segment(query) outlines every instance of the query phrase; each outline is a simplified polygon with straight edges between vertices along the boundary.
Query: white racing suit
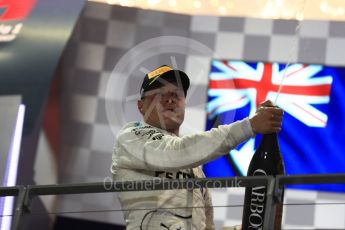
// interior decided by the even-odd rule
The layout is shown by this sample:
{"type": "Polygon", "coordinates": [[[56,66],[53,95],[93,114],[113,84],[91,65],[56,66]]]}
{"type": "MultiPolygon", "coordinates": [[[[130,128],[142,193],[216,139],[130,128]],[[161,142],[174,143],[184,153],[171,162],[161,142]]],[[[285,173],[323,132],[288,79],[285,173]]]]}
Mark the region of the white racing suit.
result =
{"type": "MultiPolygon", "coordinates": [[[[159,178],[175,179],[190,178],[203,178],[204,174],[198,166],[229,153],[232,148],[254,135],[248,118],[228,125],[223,125],[208,131],[179,137],[164,130],[154,127],[143,122],[131,122],[124,126],[118,135],[115,144],[111,170],[115,181],[132,181],[149,180],[154,181],[159,178]]],[[[185,189],[144,191],[136,192],[117,192],[123,211],[127,230],[162,230],[166,229],[173,230],[193,229],[197,230],[214,229],[212,204],[210,195],[207,189],[197,188],[199,189],[185,189]]],[[[132,182],[129,186],[144,186],[146,185],[132,182]]]]}

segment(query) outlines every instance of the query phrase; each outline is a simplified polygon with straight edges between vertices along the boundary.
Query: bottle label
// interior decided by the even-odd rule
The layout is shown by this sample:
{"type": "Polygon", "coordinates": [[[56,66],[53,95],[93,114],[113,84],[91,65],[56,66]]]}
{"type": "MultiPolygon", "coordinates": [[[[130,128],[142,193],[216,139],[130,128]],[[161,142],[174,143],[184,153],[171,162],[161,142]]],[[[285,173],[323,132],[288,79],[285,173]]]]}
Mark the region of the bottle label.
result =
{"type": "MultiPolygon", "coordinates": [[[[262,229],[262,228],[264,217],[265,204],[266,188],[265,186],[257,186],[252,188],[251,198],[250,205],[249,226],[247,227],[250,229],[262,229]]],[[[262,169],[256,169],[253,174],[254,176],[258,176],[262,175],[266,176],[268,174],[262,169]]]]}

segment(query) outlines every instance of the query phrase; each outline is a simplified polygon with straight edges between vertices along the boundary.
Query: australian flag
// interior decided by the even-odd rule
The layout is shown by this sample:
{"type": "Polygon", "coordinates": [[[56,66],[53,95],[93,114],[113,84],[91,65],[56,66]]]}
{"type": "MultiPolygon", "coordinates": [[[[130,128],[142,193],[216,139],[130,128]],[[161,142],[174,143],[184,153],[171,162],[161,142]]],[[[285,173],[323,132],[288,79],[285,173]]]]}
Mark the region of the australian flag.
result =
{"type": "MultiPolygon", "coordinates": [[[[328,67],[320,65],[304,64],[293,64],[289,65],[277,63],[265,63],[261,62],[253,63],[239,61],[213,60],[209,76],[208,101],[207,108],[207,130],[222,124],[229,124],[254,114],[260,102],[269,99],[285,111],[283,120],[282,131],[278,134],[279,142],[285,165],[287,175],[304,174],[345,173],[345,165],[345,68],[337,67],[328,67]]],[[[240,175],[246,175],[249,163],[260,141],[261,135],[257,136],[240,145],[226,156],[205,165],[204,170],[208,177],[218,177],[240,175]]],[[[330,191],[345,192],[345,185],[328,185],[303,185],[294,187],[330,191]]]]}

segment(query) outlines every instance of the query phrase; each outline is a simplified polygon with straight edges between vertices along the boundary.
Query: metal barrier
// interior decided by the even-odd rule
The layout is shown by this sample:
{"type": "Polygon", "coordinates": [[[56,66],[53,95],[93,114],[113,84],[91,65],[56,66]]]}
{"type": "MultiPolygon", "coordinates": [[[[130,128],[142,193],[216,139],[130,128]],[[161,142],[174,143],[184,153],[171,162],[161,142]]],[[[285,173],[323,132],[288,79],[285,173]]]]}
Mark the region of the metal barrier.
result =
{"type": "Polygon", "coordinates": [[[280,202],[284,202],[280,199],[285,184],[324,184],[341,183],[345,184],[345,174],[316,174],[318,175],[275,176],[277,177],[267,176],[237,177],[225,178],[199,178],[179,180],[174,180],[166,179],[139,181],[146,187],[132,187],[127,185],[134,183],[133,181],[117,182],[110,181],[97,183],[63,184],[57,185],[34,185],[10,187],[0,187],[0,196],[17,196],[15,211],[11,229],[16,230],[20,230],[21,219],[25,213],[29,213],[32,199],[37,196],[44,195],[95,193],[120,192],[177,189],[216,188],[245,187],[252,187],[262,185],[267,186],[266,207],[263,229],[274,230],[275,207],[280,202]]]}
{"type": "Polygon", "coordinates": [[[0,187],[0,197],[5,196],[15,196],[17,197],[16,202],[14,214],[14,217],[12,221],[12,225],[11,229],[15,229],[16,230],[20,228],[20,226],[19,225],[22,217],[26,211],[24,209],[24,201],[27,189],[23,186],[15,186],[13,187],[0,187]]]}

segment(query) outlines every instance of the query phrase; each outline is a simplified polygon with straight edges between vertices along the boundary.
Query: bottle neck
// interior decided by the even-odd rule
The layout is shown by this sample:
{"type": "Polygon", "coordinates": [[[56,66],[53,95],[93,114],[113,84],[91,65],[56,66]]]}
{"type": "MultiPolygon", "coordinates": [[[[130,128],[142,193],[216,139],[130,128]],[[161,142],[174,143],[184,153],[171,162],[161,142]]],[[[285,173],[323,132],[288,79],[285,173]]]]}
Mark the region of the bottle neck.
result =
{"type": "Polygon", "coordinates": [[[272,133],[270,134],[264,134],[261,141],[260,145],[261,145],[260,147],[266,150],[271,151],[275,151],[273,152],[280,151],[279,148],[278,137],[277,133],[272,133]]]}

